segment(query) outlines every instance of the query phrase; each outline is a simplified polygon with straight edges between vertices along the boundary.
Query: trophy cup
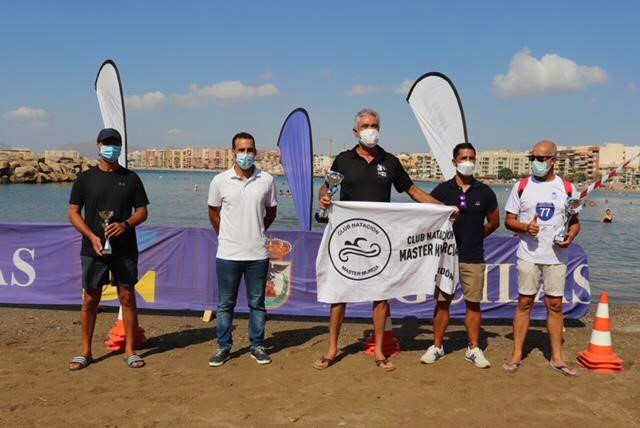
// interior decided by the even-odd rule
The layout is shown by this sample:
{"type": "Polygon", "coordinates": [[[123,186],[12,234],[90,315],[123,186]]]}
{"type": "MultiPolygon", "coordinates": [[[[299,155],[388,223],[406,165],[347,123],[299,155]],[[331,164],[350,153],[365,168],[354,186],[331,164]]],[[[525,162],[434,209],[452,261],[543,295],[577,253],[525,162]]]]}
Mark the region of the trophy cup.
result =
{"type": "MultiPolygon", "coordinates": [[[[326,174],[325,181],[328,188],[328,196],[330,197],[337,192],[341,183],[344,178],[344,175],[338,172],[330,171],[326,174]]],[[[319,212],[316,212],[315,217],[316,221],[320,223],[328,223],[328,215],[325,209],[320,209],[319,212]]]]}
{"type": "Polygon", "coordinates": [[[98,215],[103,221],[102,225],[105,230],[105,243],[102,251],[103,255],[112,255],[112,248],[108,237],[106,233],[106,230],[109,224],[109,220],[113,217],[114,213],[113,211],[98,211],[98,215]]]}
{"type": "Polygon", "coordinates": [[[570,220],[581,211],[585,204],[585,200],[583,199],[568,198],[565,202],[563,217],[564,223],[560,231],[555,235],[554,240],[557,243],[561,243],[565,241],[568,232],[570,220]]]}

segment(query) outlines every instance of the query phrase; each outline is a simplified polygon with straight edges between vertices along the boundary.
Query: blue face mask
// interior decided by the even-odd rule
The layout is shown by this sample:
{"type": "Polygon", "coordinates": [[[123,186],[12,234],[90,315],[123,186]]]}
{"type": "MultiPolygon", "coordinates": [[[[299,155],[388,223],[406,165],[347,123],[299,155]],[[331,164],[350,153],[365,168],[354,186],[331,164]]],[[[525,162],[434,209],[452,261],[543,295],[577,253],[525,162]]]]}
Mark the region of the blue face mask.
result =
{"type": "Polygon", "coordinates": [[[112,163],[117,162],[121,152],[121,146],[117,146],[105,145],[100,148],[100,156],[108,162],[112,163]]]}
{"type": "Polygon", "coordinates": [[[551,167],[547,162],[534,160],[531,165],[532,165],[532,169],[534,176],[539,177],[543,177],[547,175],[551,168],[551,167]]]}
{"type": "Polygon", "coordinates": [[[250,169],[254,164],[255,160],[255,155],[253,154],[249,154],[241,153],[236,155],[236,162],[239,167],[244,170],[250,169]]]}

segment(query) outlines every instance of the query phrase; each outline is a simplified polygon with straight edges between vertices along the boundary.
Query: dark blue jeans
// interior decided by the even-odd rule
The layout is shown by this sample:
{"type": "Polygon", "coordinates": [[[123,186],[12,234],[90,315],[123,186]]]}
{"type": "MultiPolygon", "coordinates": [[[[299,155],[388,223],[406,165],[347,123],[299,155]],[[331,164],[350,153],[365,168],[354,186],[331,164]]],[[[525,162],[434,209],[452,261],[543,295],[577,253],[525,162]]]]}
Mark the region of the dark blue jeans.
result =
{"type": "Polygon", "coordinates": [[[235,261],[230,260],[216,259],[216,267],[218,283],[218,305],[216,314],[217,334],[220,349],[230,349],[233,344],[232,336],[233,314],[236,303],[241,277],[244,276],[244,281],[246,286],[247,300],[249,308],[249,330],[251,347],[261,346],[264,342],[265,324],[266,320],[265,297],[266,280],[269,266],[269,260],[235,261]]]}

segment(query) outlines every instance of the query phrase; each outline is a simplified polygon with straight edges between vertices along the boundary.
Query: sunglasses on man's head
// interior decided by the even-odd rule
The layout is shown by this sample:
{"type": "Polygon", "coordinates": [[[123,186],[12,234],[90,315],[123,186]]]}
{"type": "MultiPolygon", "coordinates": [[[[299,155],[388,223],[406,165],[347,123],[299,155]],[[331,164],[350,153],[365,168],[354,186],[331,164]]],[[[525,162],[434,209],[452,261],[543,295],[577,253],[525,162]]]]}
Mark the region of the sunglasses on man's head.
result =
{"type": "Polygon", "coordinates": [[[530,161],[532,161],[536,160],[540,162],[544,162],[550,159],[554,159],[556,157],[552,155],[550,156],[539,156],[529,155],[528,157],[530,161]]]}

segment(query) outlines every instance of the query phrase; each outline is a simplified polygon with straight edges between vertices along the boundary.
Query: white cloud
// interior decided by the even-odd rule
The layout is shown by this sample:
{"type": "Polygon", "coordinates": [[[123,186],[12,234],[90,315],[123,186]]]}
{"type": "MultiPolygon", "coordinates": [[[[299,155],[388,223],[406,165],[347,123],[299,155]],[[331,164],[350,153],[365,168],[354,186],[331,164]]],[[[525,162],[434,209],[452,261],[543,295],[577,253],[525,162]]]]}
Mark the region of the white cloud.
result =
{"type": "Polygon", "coordinates": [[[589,85],[602,85],[608,83],[609,77],[605,70],[597,66],[590,66],[578,65],[574,61],[555,54],[546,54],[540,59],[533,57],[527,48],[516,53],[512,58],[507,75],[501,74],[496,75],[493,82],[494,94],[502,98],[526,98],[539,97],[550,93],[582,90],[589,85]]]}
{"type": "Polygon", "coordinates": [[[128,110],[142,110],[151,109],[157,107],[161,105],[166,101],[167,97],[163,93],[159,91],[151,92],[142,95],[137,95],[125,96],[125,105],[128,110]]]}
{"type": "Polygon", "coordinates": [[[368,96],[380,90],[379,88],[373,85],[368,85],[354,84],[346,93],[347,95],[352,96],[361,97],[368,96]]]}
{"type": "Polygon", "coordinates": [[[178,137],[183,135],[184,133],[185,132],[181,129],[179,128],[172,128],[166,131],[166,132],[168,135],[178,137]]]}
{"type": "Polygon", "coordinates": [[[633,81],[632,81],[628,83],[627,88],[628,92],[631,93],[636,93],[638,89],[638,85],[633,81]]]}
{"type": "Polygon", "coordinates": [[[4,118],[10,120],[21,120],[38,121],[40,122],[48,117],[48,113],[45,109],[37,108],[33,108],[22,106],[17,109],[13,111],[8,112],[3,115],[4,118]]]}
{"type": "Polygon", "coordinates": [[[261,75],[261,79],[265,81],[270,81],[274,80],[275,76],[274,73],[269,70],[267,70],[261,75]]]}
{"type": "Polygon", "coordinates": [[[402,83],[395,88],[394,92],[401,95],[406,96],[408,95],[408,93],[413,85],[414,81],[409,80],[405,79],[402,83]]]}
{"type": "Polygon", "coordinates": [[[195,84],[191,84],[189,94],[175,95],[175,100],[178,105],[190,107],[205,105],[212,101],[220,104],[224,104],[249,100],[254,98],[276,96],[280,94],[279,89],[273,84],[269,83],[257,86],[249,86],[239,81],[225,81],[208,86],[200,87],[195,84]]]}

